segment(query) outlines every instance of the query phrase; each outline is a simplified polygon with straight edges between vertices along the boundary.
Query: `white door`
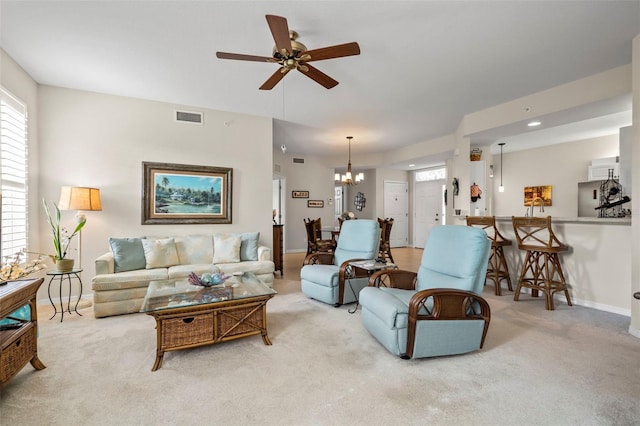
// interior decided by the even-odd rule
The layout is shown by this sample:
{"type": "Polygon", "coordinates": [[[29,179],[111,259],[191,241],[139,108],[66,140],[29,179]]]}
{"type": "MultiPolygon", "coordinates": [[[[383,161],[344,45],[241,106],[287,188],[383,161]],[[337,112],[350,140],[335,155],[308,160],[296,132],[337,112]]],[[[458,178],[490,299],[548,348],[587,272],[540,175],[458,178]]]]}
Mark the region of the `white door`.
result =
{"type": "Polygon", "coordinates": [[[432,181],[416,182],[415,187],[415,195],[414,211],[415,215],[414,222],[414,246],[418,248],[424,248],[425,243],[432,228],[444,224],[443,203],[443,188],[445,184],[445,180],[434,180],[432,181]]]}
{"type": "Polygon", "coordinates": [[[336,186],[334,189],[335,206],[334,209],[334,225],[338,225],[338,219],[343,212],[343,188],[340,186],[336,186]]]}
{"type": "Polygon", "coordinates": [[[390,243],[390,247],[404,247],[408,245],[408,182],[403,182],[384,181],[384,201],[383,210],[384,218],[394,218],[394,223],[391,230],[390,243]]]}

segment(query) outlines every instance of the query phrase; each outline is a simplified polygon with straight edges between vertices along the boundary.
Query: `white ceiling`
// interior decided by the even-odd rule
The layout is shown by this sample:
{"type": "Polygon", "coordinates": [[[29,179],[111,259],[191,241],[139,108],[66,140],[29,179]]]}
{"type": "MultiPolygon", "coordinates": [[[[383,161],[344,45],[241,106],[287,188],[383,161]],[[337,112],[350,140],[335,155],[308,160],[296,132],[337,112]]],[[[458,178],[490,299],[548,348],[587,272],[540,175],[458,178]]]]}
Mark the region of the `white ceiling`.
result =
{"type": "MultiPolygon", "coordinates": [[[[37,83],[276,118],[274,147],[286,143],[288,153],[302,155],[345,156],[347,135],[354,136],[352,150],[354,158],[360,153],[381,153],[453,133],[464,115],[631,62],[631,39],[640,33],[640,1],[290,1],[0,1],[0,46],[38,82],[37,83]],[[274,64],[216,59],[216,50],[269,57],[274,43],[265,19],[266,14],[286,16],[290,28],[300,33],[299,40],[310,49],[357,41],[362,53],[358,56],[315,62],[315,66],[341,83],[329,91],[298,72],[289,73],[271,92],[257,89],[277,68],[274,64]]],[[[627,111],[602,111],[598,132],[606,125],[613,129],[630,123],[630,98],[626,98],[627,111]]],[[[518,132],[511,127],[479,135],[478,143],[488,144],[518,132]]],[[[566,130],[579,131],[575,122],[570,129],[546,130],[548,139],[566,138],[566,130]],[[565,136],[554,135],[561,130],[565,136]]],[[[548,117],[550,123],[561,125],[576,117],[548,117]]],[[[510,137],[510,147],[517,146],[518,137],[510,137]]]]}

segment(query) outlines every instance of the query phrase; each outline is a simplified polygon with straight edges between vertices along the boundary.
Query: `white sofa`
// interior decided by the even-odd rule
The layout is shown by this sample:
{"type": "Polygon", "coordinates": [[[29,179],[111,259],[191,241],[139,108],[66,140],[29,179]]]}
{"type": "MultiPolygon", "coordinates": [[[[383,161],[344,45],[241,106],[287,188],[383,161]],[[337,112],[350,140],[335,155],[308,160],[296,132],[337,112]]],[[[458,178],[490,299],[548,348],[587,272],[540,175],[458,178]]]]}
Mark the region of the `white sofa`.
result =
{"type": "Polygon", "coordinates": [[[110,238],[110,251],[95,259],[95,276],[92,280],[94,315],[97,318],[115,315],[139,312],[150,281],[170,279],[186,279],[191,272],[198,274],[221,272],[229,275],[235,272],[252,272],[270,287],[273,282],[274,267],[270,248],[259,244],[259,233],[231,233],[207,234],[167,237],[123,238],[110,238]]]}

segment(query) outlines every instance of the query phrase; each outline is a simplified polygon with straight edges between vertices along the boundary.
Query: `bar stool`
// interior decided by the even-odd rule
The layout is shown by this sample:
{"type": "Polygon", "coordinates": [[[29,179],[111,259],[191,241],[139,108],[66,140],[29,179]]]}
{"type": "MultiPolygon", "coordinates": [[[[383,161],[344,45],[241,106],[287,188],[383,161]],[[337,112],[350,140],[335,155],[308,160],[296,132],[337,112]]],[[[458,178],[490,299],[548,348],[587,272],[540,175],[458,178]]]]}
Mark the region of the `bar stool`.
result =
{"type": "Polygon", "coordinates": [[[559,253],[567,251],[569,247],[559,241],[553,232],[551,225],[551,216],[544,217],[512,217],[513,228],[517,239],[519,249],[526,251],[525,258],[513,300],[518,301],[522,287],[530,288],[532,297],[538,297],[538,291],[545,292],[546,310],[554,310],[554,294],[558,292],[564,292],[568,305],[572,305],[559,257],[559,253]]]}
{"type": "Polygon", "coordinates": [[[504,238],[499,232],[495,224],[495,216],[466,216],[466,222],[468,226],[477,227],[481,228],[486,232],[488,237],[491,242],[491,250],[485,280],[489,279],[493,281],[496,295],[502,296],[501,281],[506,280],[509,291],[513,290],[508,267],[504,253],[503,247],[512,245],[512,241],[504,238]]]}

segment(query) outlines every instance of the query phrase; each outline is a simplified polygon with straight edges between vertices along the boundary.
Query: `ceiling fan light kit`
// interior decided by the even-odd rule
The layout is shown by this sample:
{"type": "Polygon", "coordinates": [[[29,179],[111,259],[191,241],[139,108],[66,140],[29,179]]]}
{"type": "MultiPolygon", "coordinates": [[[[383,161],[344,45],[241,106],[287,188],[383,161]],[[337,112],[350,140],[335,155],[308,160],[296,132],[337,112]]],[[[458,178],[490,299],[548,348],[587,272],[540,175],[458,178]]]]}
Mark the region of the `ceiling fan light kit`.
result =
{"type": "Polygon", "coordinates": [[[216,56],[221,59],[226,59],[261,62],[276,63],[281,67],[276,71],[260,86],[260,90],[270,90],[278,84],[289,71],[296,70],[328,89],[335,87],[339,82],[335,80],[316,68],[308,64],[309,62],[356,55],[360,55],[360,49],[358,43],[354,42],[310,50],[303,44],[297,41],[298,33],[289,29],[286,18],[274,15],[266,15],[266,19],[275,42],[272,57],[268,57],[222,52],[217,52],[216,56]]]}

